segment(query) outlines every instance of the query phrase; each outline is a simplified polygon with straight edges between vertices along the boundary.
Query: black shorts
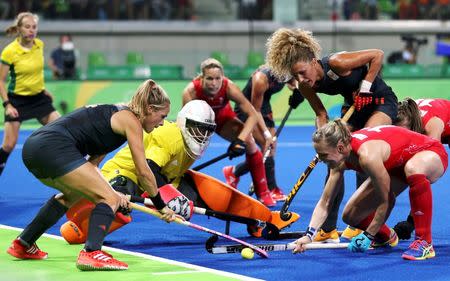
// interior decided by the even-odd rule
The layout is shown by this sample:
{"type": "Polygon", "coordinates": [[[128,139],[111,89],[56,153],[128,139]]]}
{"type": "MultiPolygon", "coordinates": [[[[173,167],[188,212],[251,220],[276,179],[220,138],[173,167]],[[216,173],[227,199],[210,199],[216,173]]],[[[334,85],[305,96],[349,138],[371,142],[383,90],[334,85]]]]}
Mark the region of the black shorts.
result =
{"type": "MultiPolygon", "coordinates": [[[[347,122],[349,124],[353,127],[353,130],[358,130],[364,128],[366,123],[376,110],[384,113],[391,118],[392,122],[396,122],[398,111],[398,102],[397,97],[393,94],[389,94],[384,96],[384,104],[377,105],[373,104],[366,106],[360,111],[355,111],[347,122]]],[[[341,114],[341,118],[350,106],[347,103],[342,106],[341,114]]]]}
{"type": "Polygon", "coordinates": [[[87,162],[86,158],[80,152],[71,138],[62,134],[54,133],[43,132],[34,134],[27,138],[22,151],[22,158],[26,167],[36,178],[41,179],[50,178],[54,179],[64,175],[79,167],[87,162]]]}
{"type": "Polygon", "coordinates": [[[17,118],[13,118],[7,115],[4,116],[4,121],[7,122],[17,121],[21,122],[27,120],[36,118],[39,119],[43,118],[47,116],[55,110],[53,106],[51,97],[47,95],[43,91],[40,93],[35,95],[29,96],[25,96],[17,95],[12,93],[8,93],[8,98],[10,102],[17,110],[19,115],[17,118]]]}
{"type": "MultiPolygon", "coordinates": [[[[273,119],[273,115],[270,103],[264,104],[264,102],[261,108],[261,113],[266,126],[269,128],[273,128],[275,127],[275,123],[273,119]]],[[[234,109],[234,110],[236,113],[238,118],[243,122],[245,122],[246,121],[248,117],[247,114],[246,114],[240,110],[240,108],[236,106],[234,109]]]]}

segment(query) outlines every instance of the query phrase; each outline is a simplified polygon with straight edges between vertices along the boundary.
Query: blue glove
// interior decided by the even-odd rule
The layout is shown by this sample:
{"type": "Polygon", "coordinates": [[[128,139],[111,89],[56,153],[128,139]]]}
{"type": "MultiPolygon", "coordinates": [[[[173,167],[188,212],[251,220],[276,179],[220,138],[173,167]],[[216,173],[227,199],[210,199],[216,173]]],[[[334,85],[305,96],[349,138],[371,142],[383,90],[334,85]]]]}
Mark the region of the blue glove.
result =
{"type": "Polygon", "coordinates": [[[375,237],[366,232],[364,232],[360,234],[352,238],[352,239],[348,246],[348,249],[353,252],[364,252],[368,250],[374,238],[375,237]]]}

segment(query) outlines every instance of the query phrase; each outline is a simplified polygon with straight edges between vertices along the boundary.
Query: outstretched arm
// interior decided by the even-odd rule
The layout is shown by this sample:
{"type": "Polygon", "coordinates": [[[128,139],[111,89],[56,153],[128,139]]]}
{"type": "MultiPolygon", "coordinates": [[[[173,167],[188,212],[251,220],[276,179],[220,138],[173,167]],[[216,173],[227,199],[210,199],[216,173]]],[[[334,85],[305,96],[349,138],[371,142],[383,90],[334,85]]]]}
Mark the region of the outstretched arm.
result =
{"type": "Polygon", "coordinates": [[[340,167],[330,170],[330,174],[328,179],[325,185],[324,190],[314,210],[308,227],[306,233],[306,235],[296,241],[296,247],[293,252],[296,253],[305,251],[304,245],[312,242],[317,230],[320,228],[325,221],[332,207],[334,201],[338,193],[340,188],[344,187],[338,184],[342,177],[344,172],[345,167],[343,163],[340,167]]]}
{"type": "Polygon", "coordinates": [[[371,83],[373,82],[380,71],[382,66],[384,54],[383,50],[377,49],[368,49],[352,52],[343,52],[335,54],[330,57],[329,63],[332,69],[337,72],[337,74],[345,76],[349,74],[352,69],[365,65],[368,65],[368,71],[364,79],[365,80],[371,83]]]}
{"type": "Polygon", "coordinates": [[[227,92],[228,98],[238,104],[242,111],[247,114],[248,117],[244,124],[243,130],[239,133],[238,138],[244,141],[249,137],[258,121],[258,116],[256,111],[252,105],[245,97],[237,86],[233,82],[229,81],[227,92]]]}
{"type": "Polygon", "coordinates": [[[304,83],[299,83],[299,88],[300,92],[305,98],[308,102],[315,113],[316,115],[316,119],[315,124],[317,129],[325,125],[328,121],[328,115],[326,110],[322,102],[318,96],[315,90],[314,90],[310,87],[303,84],[304,83]]]}
{"type": "Polygon", "coordinates": [[[155,178],[150,168],[147,163],[144,150],[143,139],[143,132],[142,127],[138,120],[132,112],[125,110],[123,110],[116,113],[112,116],[111,123],[114,132],[126,136],[136,170],[136,174],[138,178],[139,185],[149,194],[155,206],[163,215],[162,219],[168,221],[172,221],[175,219],[174,212],[167,207],[159,194],[155,178]]]}
{"type": "Polygon", "coordinates": [[[192,82],[190,82],[185,88],[183,91],[182,96],[182,104],[183,106],[190,101],[196,99],[196,96],[194,86],[192,82]]]}

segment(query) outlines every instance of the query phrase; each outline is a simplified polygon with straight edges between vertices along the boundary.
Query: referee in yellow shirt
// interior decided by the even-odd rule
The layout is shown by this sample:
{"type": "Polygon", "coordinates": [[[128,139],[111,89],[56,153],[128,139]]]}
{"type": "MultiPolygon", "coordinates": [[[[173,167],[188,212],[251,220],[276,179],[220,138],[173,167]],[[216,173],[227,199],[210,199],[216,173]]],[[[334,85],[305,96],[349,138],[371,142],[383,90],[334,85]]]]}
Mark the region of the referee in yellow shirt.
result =
{"type": "Polygon", "coordinates": [[[17,36],[15,40],[6,46],[1,53],[0,74],[0,93],[5,111],[3,144],[0,150],[0,176],[3,171],[7,160],[17,141],[21,122],[33,118],[37,118],[40,123],[44,125],[60,117],[60,115],[55,109],[52,104],[52,99],[49,93],[45,90],[44,83],[44,44],[40,39],[36,38],[38,27],[38,16],[29,12],[25,12],[18,14],[13,24],[6,29],[7,36],[17,36]],[[7,89],[5,83],[9,71],[10,77],[10,81],[7,89]]]}

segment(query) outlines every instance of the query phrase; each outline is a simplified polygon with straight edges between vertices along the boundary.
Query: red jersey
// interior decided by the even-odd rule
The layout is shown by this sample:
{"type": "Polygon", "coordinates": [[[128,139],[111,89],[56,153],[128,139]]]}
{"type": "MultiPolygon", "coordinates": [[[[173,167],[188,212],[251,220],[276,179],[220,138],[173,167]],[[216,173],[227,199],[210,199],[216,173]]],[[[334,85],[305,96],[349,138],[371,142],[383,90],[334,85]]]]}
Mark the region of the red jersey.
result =
{"type": "MultiPolygon", "coordinates": [[[[390,145],[391,150],[389,158],[384,163],[385,168],[390,172],[397,168],[402,168],[416,153],[426,150],[431,150],[435,152],[440,156],[442,161],[445,162],[444,167],[446,167],[448,161],[445,149],[440,142],[429,137],[409,130],[405,128],[389,125],[366,128],[353,132],[351,141],[352,151],[356,154],[363,143],[373,140],[382,140],[386,142],[390,145]]],[[[350,163],[346,162],[346,166],[354,170],[361,171],[361,167],[353,167],[350,163]]]]}
{"type": "Polygon", "coordinates": [[[421,116],[423,125],[425,126],[431,118],[436,117],[442,120],[444,124],[444,129],[440,139],[444,142],[444,140],[450,137],[450,101],[443,99],[419,99],[414,102],[416,102],[421,112],[421,116]]]}
{"type": "Polygon", "coordinates": [[[225,107],[229,104],[229,100],[227,96],[228,79],[224,76],[222,85],[218,92],[218,93],[213,96],[212,97],[204,93],[202,86],[202,83],[201,78],[196,79],[192,80],[196,94],[196,98],[202,100],[206,101],[211,107],[215,113],[217,115],[219,111],[225,107]]]}

